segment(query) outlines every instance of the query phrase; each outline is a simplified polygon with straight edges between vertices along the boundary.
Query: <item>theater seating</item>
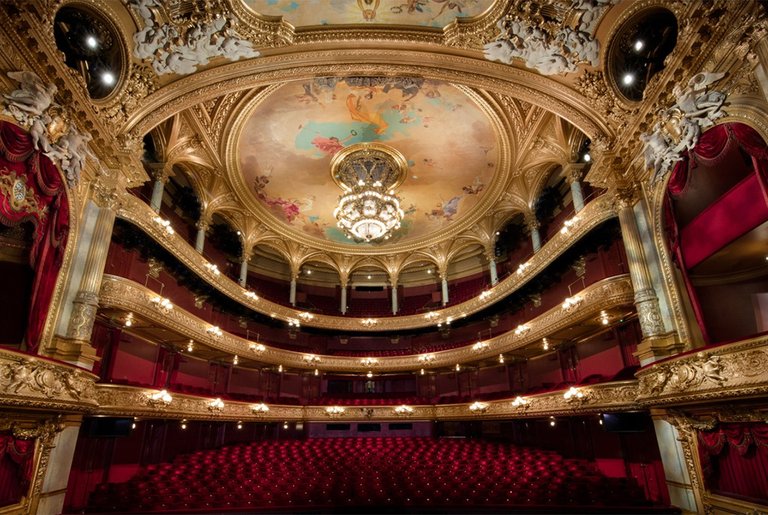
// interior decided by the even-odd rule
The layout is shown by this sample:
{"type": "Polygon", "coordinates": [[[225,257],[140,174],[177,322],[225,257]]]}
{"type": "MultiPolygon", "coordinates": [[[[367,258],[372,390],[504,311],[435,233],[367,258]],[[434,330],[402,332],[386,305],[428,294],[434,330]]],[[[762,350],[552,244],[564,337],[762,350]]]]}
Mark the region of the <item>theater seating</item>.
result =
{"type": "Polygon", "coordinates": [[[88,512],[107,512],[250,509],[299,511],[338,507],[363,510],[367,507],[404,507],[407,512],[423,508],[466,509],[473,506],[504,509],[518,506],[551,510],[589,507],[622,511],[626,508],[651,507],[634,480],[603,477],[592,463],[579,459],[567,459],[555,452],[481,441],[421,438],[323,438],[303,440],[260,442],[177,456],[173,462],[148,466],[126,483],[100,484],[91,495],[88,512]]]}

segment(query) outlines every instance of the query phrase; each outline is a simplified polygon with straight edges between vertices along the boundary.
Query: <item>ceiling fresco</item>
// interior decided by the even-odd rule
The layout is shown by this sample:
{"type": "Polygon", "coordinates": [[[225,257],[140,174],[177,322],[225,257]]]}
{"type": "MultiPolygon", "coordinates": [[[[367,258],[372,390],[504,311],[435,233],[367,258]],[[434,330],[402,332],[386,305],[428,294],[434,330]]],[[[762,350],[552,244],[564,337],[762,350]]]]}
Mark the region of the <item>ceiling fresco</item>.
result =
{"type": "Polygon", "coordinates": [[[371,23],[436,27],[443,27],[458,17],[472,17],[482,14],[493,4],[493,0],[317,0],[313,1],[297,0],[243,0],[248,7],[261,14],[275,16],[283,16],[285,20],[297,27],[304,26],[371,23]]]}
{"type": "Polygon", "coordinates": [[[291,83],[281,86],[260,102],[246,120],[240,133],[237,159],[244,184],[265,210],[293,229],[325,241],[362,245],[382,245],[377,243],[353,243],[337,227],[333,213],[342,192],[329,175],[332,155],[349,145],[364,142],[382,142],[400,151],[408,161],[409,171],[398,192],[405,215],[402,225],[386,243],[392,244],[417,239],[446,228],[470,212],[488,190],[497,168],[498,152],[495,133],[489,117],[463,90],[443,82],[413,78],[318,78],[306,83],[291,83]]]}

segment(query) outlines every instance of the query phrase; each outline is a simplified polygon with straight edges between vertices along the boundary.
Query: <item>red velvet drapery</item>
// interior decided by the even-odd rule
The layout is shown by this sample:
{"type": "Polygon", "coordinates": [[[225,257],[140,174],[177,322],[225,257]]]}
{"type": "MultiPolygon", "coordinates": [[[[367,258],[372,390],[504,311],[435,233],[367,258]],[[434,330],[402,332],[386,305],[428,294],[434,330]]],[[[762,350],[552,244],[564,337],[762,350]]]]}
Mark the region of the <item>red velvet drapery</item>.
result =
{"type": "Polygon", "coordinates": [[[23,182],[25,191],[0,188],[0,224],[14,225],[30,220],[35,226],[33,246],[30,255],[31,266],[35,269],[27,330],[25,338],[28,350],[34,353],[38,347],[60,267],[62,263],[69,230],[69,208],[64,184],[60,172],[50,160],[35,149],[30,135],[19,127],[7,122],[0,122],[0,177],[7,186],[19,180],[23,182]],[[20,206],[18,197],[14,203],[12,195],[22,195],[26,191],[32,192],[33,200],[28,197],[20,206]]]}
{"type": "Polygon", "coordinates": [[[28,491],[33,471],[34,441],[17,439],[10,434],[0,434],[0,507],[18,503],[28,491]]]}
{"type": "Polygon", "coordinates": [[[728,244],[768,219],[768,146],[758,133],[749,126],[738,123],[730,123],[713,127],[703,134],[695,148],[674,167],[668,185],[664,208],[664,213],[670,245],[675,259],[679,266],[696,317],[706,342],[711,343],[696,292],[688,276],[689,270],[728,244]],[[698,164],[710,167],[723,166],[725,173],[729,156],[733,156],[737,148],[751,157],[753,173],[717,200],[685,227],[678,226],[672,207],[672,200],[684,196],[692,174],[698,164]]]}
{"type": "Polygon", "coordinates": [[[704,471],[708,489],[715,492],[765,503],[768,499],[768,424],[761,423],[747,424],[734,424],[721,424],[717,430],[709,432],[702,431],[698,433],[700,456],[704,471]]]}

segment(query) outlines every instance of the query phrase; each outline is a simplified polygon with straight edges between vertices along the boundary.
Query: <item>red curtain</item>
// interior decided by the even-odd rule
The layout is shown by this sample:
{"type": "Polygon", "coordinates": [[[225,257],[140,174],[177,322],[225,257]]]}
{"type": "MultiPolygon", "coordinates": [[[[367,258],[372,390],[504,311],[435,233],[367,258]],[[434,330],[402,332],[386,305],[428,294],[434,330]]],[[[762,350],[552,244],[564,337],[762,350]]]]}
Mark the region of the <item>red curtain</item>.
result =
{"type": "MultiPolygon", "coordinates": [[[[702,249],[697,249],[695,260],[685,258],[694,250],[686,247],[686,241],[701,243],[709,238],[702,239],[699,233],[693,238],[685,238],[680,235],[686,230],[677,225],[671,201],[684,195],[691,175],[699,163],[711,168],[722,165],[737,147],[752,159],[752,167],[764,201],[759,207],[761,218],[768,209],[768,147],[760,135],[749,126],[738,123],[730,123],[715,126],[703,134],[693,151],[689,152],[673,169],[668,184],[668,193],[664,205],[664,217],[671,249],[675,260],[678,264],[704,339],[707,343],[711,343],[695,289],[691,283],[688,274],[690,268],[765,220],[755,220],[756,208],[754,202],[742,200],[739,205],[745,210],[741,216],[733,211],[732,206],[721,217],[716,213],[708,213],[710,220],[726,218],[729,222],[717,231],[726,231],[727,235],[720,238],[716,246],[702,253],[702,249]]],[[[745,192],[743,187],[733,189],[729,198],[732,204],[737,195],[745,192]]],[[[725,195],[709,207],[716,207],[717,203],[729,195],[725,195]]]]}
{"type": "Polygon", "coordinates": [[[31,265],[35,271],[26,337],[28,351],[37,352],[58,274],[62,263],[69,230],[69,208],[64,184],[60,172],[50,160],[34,148],[31,138],[24,130],[10,123],[0,121],[0,176],[8,176],[10,183],[18,179],[22,181],[26,190],[33,192],[34,200],[31,206],[14,207],[10,191],[0,191],[0,224],[14,225],[30,220],[35,226],[33,246],[30,255],[31,265]]]}
{"type": "Polygon", "coordinates": [[[746,499],[762,503],[768,502],[768,424],[723,424],[715,431],[698,433],[700,456],[708,489],[714,492],[746,499]]]}
{"type": "Polygon", "coordinates": [[[19,440],[8,434],[0,434],[0,507],[18,503],[24,495],[28,492],[33,471],[33,459],[35,444],[34,440],[19,440]]]}

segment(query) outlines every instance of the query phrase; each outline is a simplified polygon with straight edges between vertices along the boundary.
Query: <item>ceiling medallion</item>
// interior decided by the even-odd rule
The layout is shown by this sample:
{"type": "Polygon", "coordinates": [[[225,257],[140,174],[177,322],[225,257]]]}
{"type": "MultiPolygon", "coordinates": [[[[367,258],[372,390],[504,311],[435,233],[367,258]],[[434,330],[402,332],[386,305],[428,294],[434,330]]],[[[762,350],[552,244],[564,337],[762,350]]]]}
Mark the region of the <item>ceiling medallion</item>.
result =
{"type": "Polygon", "coordinates": [[[331,174],[334,181],[344,192],[339,198],[338,205],[333,214],[337,221],[338,227],[343,230],[347,238],[358,241],[367,242],[389,239],[391,233],[400,227],[404,213],[400,206],[400,199],[396,194],[396,190],[406,178],[408,167],[404,156],[394,148],[378,143],[359,143],[347,147],[337,153],[331,161],[331,174]]]}

